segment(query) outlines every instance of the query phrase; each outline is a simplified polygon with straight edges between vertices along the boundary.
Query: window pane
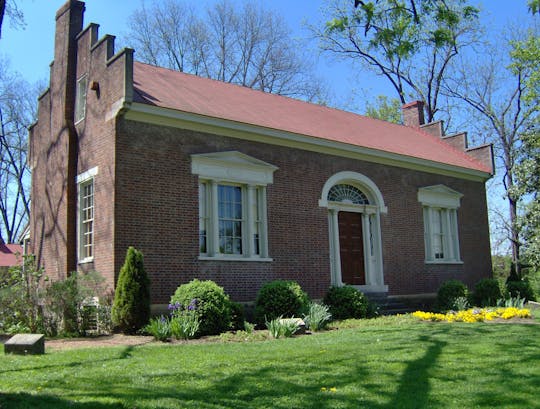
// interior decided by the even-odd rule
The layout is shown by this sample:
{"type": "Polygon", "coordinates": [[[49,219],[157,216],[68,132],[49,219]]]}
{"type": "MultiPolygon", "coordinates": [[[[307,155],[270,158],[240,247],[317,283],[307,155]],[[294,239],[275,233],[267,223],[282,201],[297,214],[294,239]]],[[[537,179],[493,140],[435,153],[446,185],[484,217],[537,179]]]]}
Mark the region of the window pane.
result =
{"type": "Polygon", "coordinates": [[[220,253],[225,254],[242,254],[242,225],[243,221],[242,194],[242,188],[238,186],[218,185],[218,201],[219,233],[220,253]]]}
{"type": "Polygon", "coordinates": [[[444,259],[444,244],[443,237],[444,239],[443,228],[443,213],[441,209],[432,209],[431,212],[432,244],[433,252],[435,259],[444,259]]]}
{"type": "Polygon", "coordinates": [[[207,253],[207,237],[208,225],[207,204],[206,195],[207,185],[204,183],[199,183],[199,250],[201,254],[207,253]]]}
{"type": "Polygon", "coordinates": [[[253,223],[253,255],[260,255],[260,245],[259,240],[261,225],[260,227],[261,222],[259,216],[259,196],[260,192],[258,188],[253,191],[252,205],[253,223]]]}
{"type": "Polygon", "coordinates": [[[79,189],[80,193],[79,202],[79,218],[80,222],[79,229],[80,244],[79,255],[80,259],[92,258],[93,254],[93,243],[94,245],[93,234],[94,229],[93,220],[94,216],[93,183],[93,179],[80,185],[79,189]]]}

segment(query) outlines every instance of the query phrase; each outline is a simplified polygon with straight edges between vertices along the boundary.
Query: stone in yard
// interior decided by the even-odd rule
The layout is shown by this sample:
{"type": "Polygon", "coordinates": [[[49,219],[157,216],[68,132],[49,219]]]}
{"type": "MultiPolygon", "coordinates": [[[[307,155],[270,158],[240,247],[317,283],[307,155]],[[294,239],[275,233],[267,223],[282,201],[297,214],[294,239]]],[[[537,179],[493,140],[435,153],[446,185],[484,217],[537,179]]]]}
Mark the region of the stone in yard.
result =
{"type": "Polygon", "coordinates": [[[5,354],[11,353],[24,355],[31,354],[45,354],[45,339],[43,334],[17,334],[10,338],[4,345],[4,350],[5,354]]]}
{"type": "Polygon", "coordinates": [[[283,318],[279,321],[286,323],[290,322],[294,322],[298,325],[298,329],[295,333],[295,335],[301,335],[306,333],[306,326],[304,321],[300,318],[283,318]]]}

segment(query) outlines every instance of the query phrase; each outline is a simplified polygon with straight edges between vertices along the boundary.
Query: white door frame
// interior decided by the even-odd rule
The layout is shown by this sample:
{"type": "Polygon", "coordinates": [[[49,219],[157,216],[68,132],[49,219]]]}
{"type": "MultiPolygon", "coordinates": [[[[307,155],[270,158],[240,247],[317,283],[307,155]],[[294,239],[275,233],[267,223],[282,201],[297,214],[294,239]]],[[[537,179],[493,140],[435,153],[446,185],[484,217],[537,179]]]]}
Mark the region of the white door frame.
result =
{"type": "Polygon", "coordinates": [[[339,172],[328,179],[323,188],[319,204],[319,206],[328,208],[328,216],[330,251],[331,285],[340,286],[346,285],[342,282],[339,234],[338,213],[341,211],[362,213],[362,222],[366,284],[354,287],[363,292],[388,292],[388,286],[384,284],[380,221],[380,213],[388,213],[382,195],[376,185],[368,178],[360,173],[352,172],[339,172]],[[357,204],[328,201],[328,193],[335,184],[349,184],[361,190],[368,197],[369,204],[357,204]]]}

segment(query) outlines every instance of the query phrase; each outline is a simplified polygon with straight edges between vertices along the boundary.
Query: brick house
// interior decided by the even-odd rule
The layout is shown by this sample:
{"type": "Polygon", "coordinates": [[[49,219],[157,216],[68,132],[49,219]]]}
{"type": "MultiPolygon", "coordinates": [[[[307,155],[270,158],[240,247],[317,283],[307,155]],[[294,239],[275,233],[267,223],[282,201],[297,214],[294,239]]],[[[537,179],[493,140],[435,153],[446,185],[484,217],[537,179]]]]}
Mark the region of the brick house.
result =
{"type": "Polygon", "coordinates": [[[83,30],[84,2],[69,1],[56,14],[55,58],[51,65],[50,88],[39,97],[38,121],[30,130],[30,162],[32,169],[31,250],[50,276],[61,277],[72,271],[96,271],[103,273],[112,289],[129,245],[142,250],[150,279],[153,304],[166,304],[177,286],[194,278],[215,280],[237,301],[252,301],[263,283],[277,278],[297,280],[312,298],[321,298],[331,285],[351,284],[368,293],[382,293],[397,297],[432,295],[443,281],[454,277],[471,285],[492,273],[485,186],[492,173],[492,146],[468,149],[466,134],[443,135],[441,122],[424,124],[422,103],[416,101],[403,107],[405,125],[397,125],[346,112],[135,62],[132,49],[115,52],[113,35],[98,39],[98,25],[91,24],[83,30]]]}

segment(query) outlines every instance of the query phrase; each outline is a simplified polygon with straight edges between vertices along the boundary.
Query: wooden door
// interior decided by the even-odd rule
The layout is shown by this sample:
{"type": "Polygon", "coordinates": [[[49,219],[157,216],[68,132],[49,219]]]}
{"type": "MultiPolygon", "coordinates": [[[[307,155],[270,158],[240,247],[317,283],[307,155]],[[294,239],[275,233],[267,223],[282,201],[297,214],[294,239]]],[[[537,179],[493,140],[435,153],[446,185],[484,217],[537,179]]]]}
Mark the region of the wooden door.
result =
{"type": "Polygon", "coordinates": [[[338,214],[339,234],[340,248],[341,268],[342,282],[351,285],[365,285],[364,256],[362,225],[362,213],[340,212],[338,214]]]}

